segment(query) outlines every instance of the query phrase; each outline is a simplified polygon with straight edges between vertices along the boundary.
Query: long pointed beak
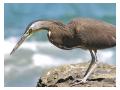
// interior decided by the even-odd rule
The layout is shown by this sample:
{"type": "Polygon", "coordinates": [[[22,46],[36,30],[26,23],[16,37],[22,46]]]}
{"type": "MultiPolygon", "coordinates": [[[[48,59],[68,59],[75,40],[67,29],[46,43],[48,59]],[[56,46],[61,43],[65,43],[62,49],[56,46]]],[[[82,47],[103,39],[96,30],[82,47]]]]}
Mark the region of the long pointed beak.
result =
{"type": "Polygon", "coordinates": [[[19,47],[28,37],[29,36],[31,35],[29,34],[27,34],[25,33],[18,42],[13,49],[10,54],[10,55],[14,53],[19,47]]]}

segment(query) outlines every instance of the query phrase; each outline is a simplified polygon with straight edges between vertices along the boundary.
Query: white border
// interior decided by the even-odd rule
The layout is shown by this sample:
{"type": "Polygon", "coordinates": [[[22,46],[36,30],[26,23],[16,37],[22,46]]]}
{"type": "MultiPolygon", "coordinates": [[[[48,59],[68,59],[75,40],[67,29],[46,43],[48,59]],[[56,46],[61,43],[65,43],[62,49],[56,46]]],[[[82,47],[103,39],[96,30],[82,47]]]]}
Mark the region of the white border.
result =
{"type": "Polygon", "coordinates": [[[117,1],[115,0],[4,0],[5,3],[114,3],[117,1]]]}
{"type": "Polygon", "coordinates": [[[27,90],[25,89],[32,90],[102,90],[100,89],[104,90],[108,89],[109,90],[114,90],[117,88],[115,87],[5,87],[5,90],[27,90]]]}
{"type": "Polygon", "coordinates": [[[4,6],[3,2],[1,3],[0,1],[0,87],[4,87],[4,53],[3,53],[5,48],[4,45],[4,8],[3,10],[4,6]]]}
{"type": "MultiPolygon", "coordinates": [[[[3,75],[4,71],[4,57],[3,52],[5,48],[3,43],[5,42],[3,41],[4,39],[4,3],[117,3],[117,9],[116,20],[117,36],[116,34],[117,38],[116,53],[116,57],[117,61],[116,59],[117,73],[116,72],[117,80],[116,78],[117,82],[117,84],[116,82],[117,87],[120,87],[120,12],[119,14],[120,10],[120,0],[6,0],[2,1],[0,0],[0,87],[3,87],[1,88],[0,89],[1,90],[3,89],[8,90],[19,90],[23,89],[22,90],[26,89],[26,88],[20,87],[21,88],[16,87],[12,88],[11,86],[11,88],[5,87],[4,89],[4,73],[3,75]]],[[[79,88],[81,87],[73,88],[75,87],[69,88],[41,88],[31,87],[27,87],[28,88],[27,89],[31,90],[36,89],[36,90],[39,89],[37,90],[44,89],[53,89],[51,90],[56,89],[82,89],[87,90],[92,89],[94,90],[99,89],[97,90],[103,89],[107,89],[111,90],[113,89],[117,89],[119,88],[112,87],[107,87],[109,88],[103,87],[101,88],[97,87],[91,88],[93,87],[89,87],[83,88],[85,87],[79,88]]]]}
{"type": "Polygon", "coordinates": [[[120,0],[117,0],[116,8],[117,6],[116,11],[116,31],[117,29],[116,35],[117,39],[116,40],[116,67],[117,65],[116,72],[116,83],[117,81],[116,86],[120,88],[120,12],[119,14],[120,8],[120,0]]]}

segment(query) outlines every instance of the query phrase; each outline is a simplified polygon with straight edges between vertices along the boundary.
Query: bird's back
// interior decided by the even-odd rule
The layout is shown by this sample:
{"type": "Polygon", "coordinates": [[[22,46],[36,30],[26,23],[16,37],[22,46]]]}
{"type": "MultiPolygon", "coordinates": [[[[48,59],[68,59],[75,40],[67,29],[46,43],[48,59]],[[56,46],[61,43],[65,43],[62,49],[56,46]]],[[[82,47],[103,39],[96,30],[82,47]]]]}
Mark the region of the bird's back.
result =
{"type": "Polygon", "coordinates": [[[75,40],[76,44],[76,45],[80,46],[79,45],[85,48],[100,49],[112,47],[116,45],[116,30],[114,25],[101,21],[97,20],[89,19],[78,18],[80,19],[75,19],[73,20],[69,23],[67,25],[74,33],[75,40]]]}

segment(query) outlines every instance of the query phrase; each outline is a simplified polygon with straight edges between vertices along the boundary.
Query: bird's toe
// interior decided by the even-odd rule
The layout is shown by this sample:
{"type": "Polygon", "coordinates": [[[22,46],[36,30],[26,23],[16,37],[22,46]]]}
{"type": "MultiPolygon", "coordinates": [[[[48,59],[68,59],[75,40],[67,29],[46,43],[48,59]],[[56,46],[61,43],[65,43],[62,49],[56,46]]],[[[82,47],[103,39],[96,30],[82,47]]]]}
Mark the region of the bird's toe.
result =
{"type": "Polygon", "coordinates": [[[74,80],[71,84],[70,86],[73,86],[81,84],[85,84],[87,81],[84,79],[76,79],[78,80],[74,80]]]}

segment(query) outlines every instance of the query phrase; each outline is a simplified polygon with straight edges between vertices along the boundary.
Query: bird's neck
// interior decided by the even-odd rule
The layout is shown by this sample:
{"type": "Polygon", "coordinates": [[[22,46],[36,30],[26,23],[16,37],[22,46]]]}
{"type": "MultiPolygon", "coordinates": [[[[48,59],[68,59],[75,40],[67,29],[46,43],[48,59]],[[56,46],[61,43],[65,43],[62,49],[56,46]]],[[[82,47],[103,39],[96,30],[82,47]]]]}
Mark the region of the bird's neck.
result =
{"type": "Polygon", "coordinates": [[[74,32],[71,32],[71,28],[70,28],[66,25],[60,22],[55,22],[57,21],[53,22],[55,21],[52,22],[48,24],[50,25],[48,25],[44,28],[46,29],[50,32],[54,32],[65,33],[66,32],[67,33],[71,33],[72,34],[74,32]]]}
{"type": "Polygon", "coordinates": [[[65,25],[60,25],[62,26],[58,25],[56,25],[52,26],[52,24],[49,28],[48,32],[49,30],[49,33],[47,34],[51,35],[52,34],[59,33],[59,35],[68,36],[72,37],[74,34],[75,33],[71,32],[70,28],[65,25]]]}
{"type": "Polygon", "coordinates": [[[74,34],[75,33],[71,32],[70,27],[69,29],[68,25],[66,25],[58,21],[42,21],[42,23],[44,26],[43,25],[42,29],[47,30],[48,30],[48,34],[49,38],[51,34],[53,35],[54,33],[54,37],[57,33],[57,36],[59,32],[59,35],[70,36],[71,38],[74,34]]]}

